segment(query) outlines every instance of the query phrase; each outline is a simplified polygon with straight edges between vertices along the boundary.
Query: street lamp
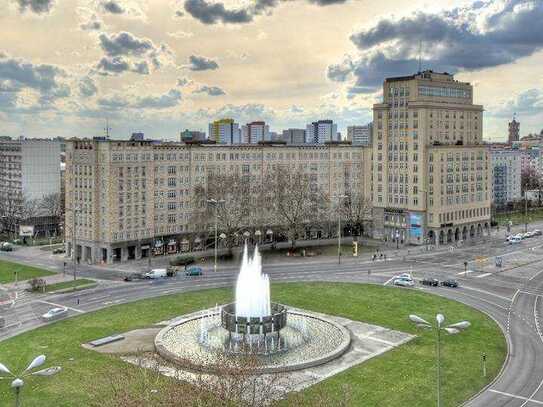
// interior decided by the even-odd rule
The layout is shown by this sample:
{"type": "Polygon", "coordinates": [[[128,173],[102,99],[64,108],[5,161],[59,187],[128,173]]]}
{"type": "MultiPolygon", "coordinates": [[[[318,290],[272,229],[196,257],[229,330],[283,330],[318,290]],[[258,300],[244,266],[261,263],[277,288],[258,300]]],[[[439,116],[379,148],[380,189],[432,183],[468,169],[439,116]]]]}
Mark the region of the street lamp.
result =
{"type": "Polygon", "coordinates": [[[4,365],[0,362],[0,380],[13,378],[11,384],[11,388],[13,388],[15,393],[15,406],[20,407],[20,393],[24,383],[23,378],[27,377],[31,375],[36,376],[52,376],[61,371],[61,367],[57,366],[47,368],[32,372],[30,371],[42,365],[46,359],[46,355],[41,355],[36,357],[25,370],[18,374],[14,374],[4,365]]]}
{"type": "Polygon", "coordinates": [[[207,202],[209,204],[213,204],[215,207],[215,235],[214,256],[214,270],[216,273],[217,269],[217,251],[218,229],[218,208],[219,204],[226,202],[224,200],[208,199],[207,202]]]}
{"type": "Polygon", "coordinates": [[[341,204],[341,199],[346,198],[347,198],[347,195],[334,195],[333,198],[337,198],[338,200],[338,264],[341,264],[341,212],[340,208],[341,204]]]}
{"type": "Polygon", "coordinates": [[[436,314],[436,325],[434,326],[419,316],[412,314],[408,316],[410,321],[420,328],[426,328],[435,329],[437,333],[436,353],[437,365],[437,407],[441,407],[441,367],[440,363],[441,355],[440,343],[441,339],[441,329],[452,335],[456,334],[467,328],[471,325],[469,321],[463,321],[443,327],[443,325],[445,318],[443,314],[436,314]]]}

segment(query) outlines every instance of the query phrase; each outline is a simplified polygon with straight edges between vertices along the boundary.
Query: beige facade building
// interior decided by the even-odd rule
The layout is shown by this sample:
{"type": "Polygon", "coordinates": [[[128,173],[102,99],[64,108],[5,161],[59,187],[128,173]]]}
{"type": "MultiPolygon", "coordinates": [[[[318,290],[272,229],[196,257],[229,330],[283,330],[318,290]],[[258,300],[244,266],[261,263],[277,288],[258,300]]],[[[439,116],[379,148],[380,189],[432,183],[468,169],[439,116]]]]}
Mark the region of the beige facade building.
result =
{"type": "Polygon", "coordinates": [[[74,241],[72,231],[75,223],[76,236],[75,243],[77,258],[90,263],[122,261],[147,257],[151,255],[189,250],[193,246],[195,236],[191,227],[193,193],[197,186],[205,185],[209,173],[242,172],[252,183],[262,183],[268,173],[272,172],[280,165],[288,166],[308,175],[318,188],[330,196],[343,194],[348,190],[358,190],[370,196],[371,149],[339,144],[294,146],[282,145],[225,145],[162,143],[147,141],[120,141],[72,140],[66,144],[66,232],[67,252],[71,253],[74,241]]]}
{"type": "Polygon", "coordinates": [[[374,237],[398,244],[448,244],[480,236],[488,232],[490,227],[491,179],[490,151],[482,143],[482,106],[473,104],[473,88],[469,83],[459,82],[450,74],[426,71],[410,76],[385,79],[383,90],[383,103],[374,105],[373,179],[374,237]]]}

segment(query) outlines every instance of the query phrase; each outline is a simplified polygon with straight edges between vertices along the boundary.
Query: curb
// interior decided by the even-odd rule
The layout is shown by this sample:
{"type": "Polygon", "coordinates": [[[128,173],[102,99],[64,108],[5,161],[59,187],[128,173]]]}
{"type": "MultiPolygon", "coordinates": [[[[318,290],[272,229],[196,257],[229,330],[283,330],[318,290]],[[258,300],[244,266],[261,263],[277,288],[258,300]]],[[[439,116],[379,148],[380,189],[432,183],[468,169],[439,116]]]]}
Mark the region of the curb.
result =
{"type": "Polygon", "coordinates": [[[98,283],[88,283],[90,284],[86,284],[74,287],[64,288],[66,289],[61,289],[49,292],[46,293],[52,295],[55,294],[67,293],[69,292],[78,291],[90,288],[94,288],[94,287],[98,286],[98,283]]]}

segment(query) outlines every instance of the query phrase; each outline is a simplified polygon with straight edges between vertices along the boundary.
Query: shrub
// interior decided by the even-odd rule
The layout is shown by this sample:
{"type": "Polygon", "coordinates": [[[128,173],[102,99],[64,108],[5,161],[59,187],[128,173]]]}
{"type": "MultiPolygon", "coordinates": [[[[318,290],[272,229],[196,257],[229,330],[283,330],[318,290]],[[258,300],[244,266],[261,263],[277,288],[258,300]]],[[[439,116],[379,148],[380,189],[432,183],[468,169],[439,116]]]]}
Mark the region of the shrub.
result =
{"type": "Polygon", "coordinates": [[[194,263],[195,261],[194,257],[189,255],[182,255],[174,258],[170,260],[170,265],[173,266],[185,266],[194,263]]]}
{"type": "Polygon", "coordinates": [[[29,282],[31,292],[32,291],[43,291],[44,293],[46,286],[46,282],[44,279],[32,278],[29,282]]]}

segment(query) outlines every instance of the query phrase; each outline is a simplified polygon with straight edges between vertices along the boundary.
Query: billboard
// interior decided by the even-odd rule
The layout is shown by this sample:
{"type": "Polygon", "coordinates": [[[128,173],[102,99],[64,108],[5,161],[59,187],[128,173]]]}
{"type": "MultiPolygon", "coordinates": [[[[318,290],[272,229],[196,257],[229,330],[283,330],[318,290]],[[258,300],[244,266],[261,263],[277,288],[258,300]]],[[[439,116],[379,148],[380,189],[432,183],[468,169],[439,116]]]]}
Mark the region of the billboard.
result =
{"type": "Polygon", "coordinates": [[[421,238],[422,236],[422,214],[416,213],[410,213],[409,215],[410,231],[410,235],[413,237],[417,238],[421,238]]]}
{"type": "Polygon", "coordinates": [[[20,225],[19,228],[19,236],[24,237],[32,237],[34,234],[34,226],[30,226],[20,225]]]}

